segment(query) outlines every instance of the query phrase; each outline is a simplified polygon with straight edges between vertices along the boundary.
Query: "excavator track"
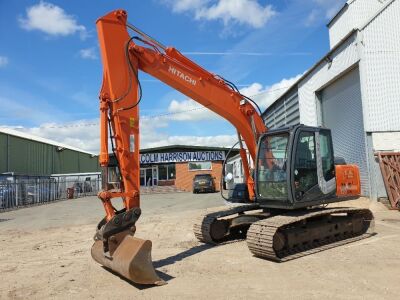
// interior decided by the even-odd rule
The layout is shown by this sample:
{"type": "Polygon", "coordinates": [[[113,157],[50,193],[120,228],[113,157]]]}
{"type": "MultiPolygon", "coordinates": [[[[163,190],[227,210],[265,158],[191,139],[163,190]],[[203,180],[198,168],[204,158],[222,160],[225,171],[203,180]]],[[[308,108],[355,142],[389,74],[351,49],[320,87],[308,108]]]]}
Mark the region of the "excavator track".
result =
{"type": "Polygon", "coordinates": [[[198,217],[193,227],[194,234],[197,239],[202,242],[214,245],[218,244],[225,243],[230,240],[229,233],[229,222],[225,220],[218,220],[219,218],[228,217],[228,216],[243,213],[247,211],[256,210],[260,209],[259,204],[251,204],[249,205],[244,205],[232,207],[220,207],[210,210],[205,214],[198,217]]]}
{"type": "Polygon", "coordinates": [[[372,230],[374,217],[371,211],[367,209],[349,208],[332,208],[328,209],[323,209],[295,211],[275,216],[255,222],[250,227],[247,233],[247,244],[249,249],[255,256],[279,262],[287,261],[342,245],[366,238],[373,235],[372,230]]]}

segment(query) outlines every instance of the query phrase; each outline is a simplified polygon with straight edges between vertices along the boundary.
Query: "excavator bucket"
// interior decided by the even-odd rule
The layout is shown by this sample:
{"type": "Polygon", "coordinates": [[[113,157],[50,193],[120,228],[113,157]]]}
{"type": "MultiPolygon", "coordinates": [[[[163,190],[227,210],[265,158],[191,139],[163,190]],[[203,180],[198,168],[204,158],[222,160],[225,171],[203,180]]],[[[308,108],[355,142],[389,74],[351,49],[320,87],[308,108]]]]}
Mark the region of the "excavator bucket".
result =
{"type": "Polygon", "coordinates": [[[151,253],[152,243],[150,240],[145,240],[137,238],[131,235],[126,235],[116,247],[111,256],[107,256],[103,251],[103,242],[98,240],[92,245],[91,254],[94,260],[125,278],[137,284],[143,284],[162,285],[167,284],[156,273],[152,263],[151,253]]]}

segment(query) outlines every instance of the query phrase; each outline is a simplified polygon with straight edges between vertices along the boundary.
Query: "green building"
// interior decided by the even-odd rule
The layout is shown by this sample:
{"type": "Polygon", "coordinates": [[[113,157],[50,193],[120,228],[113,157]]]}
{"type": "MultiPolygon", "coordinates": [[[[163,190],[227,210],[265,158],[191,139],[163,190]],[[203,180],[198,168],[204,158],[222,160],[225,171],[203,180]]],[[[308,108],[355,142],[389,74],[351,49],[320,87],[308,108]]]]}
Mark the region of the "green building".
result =
{"type": "Polygon", "coordinates": [[[50,140],[34,136],[18,131],[6,128],[0,128],[0,173],[11,173],[34,176],[47,176],[53,174],[72,174],[99,172],[100,168],[98,162],[98,155],[70,146],[66,145],[50,140]]]}

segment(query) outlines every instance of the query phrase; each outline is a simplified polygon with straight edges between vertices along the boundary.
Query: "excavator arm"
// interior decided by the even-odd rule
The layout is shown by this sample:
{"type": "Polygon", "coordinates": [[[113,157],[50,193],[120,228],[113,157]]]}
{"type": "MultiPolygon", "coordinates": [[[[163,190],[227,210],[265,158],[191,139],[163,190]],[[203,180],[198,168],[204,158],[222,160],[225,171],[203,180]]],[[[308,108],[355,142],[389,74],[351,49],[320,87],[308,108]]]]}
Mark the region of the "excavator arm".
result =
{"type": "MultiPolygon", "coordinates": [[[[173,47],[165,47],[145,36],[135,37],[129,37],[127,30],[127,26],[135,28],[127,23],[127,16],[125,11],[119,10],[108,14],[97,21],[102,59],[104,68],[103,84],[100,95],[101,107],[101,142],[100,165],[105,168],[108,164],[108,126],[111,126],[114,133],[116,156],[119,163],[125,193],[114,194],[109,192],[101,194],[101,199],[124,196],[126,209],[139,206],[139,108],[137,104],[141,97],[141,90],[138,75],[139,70],[149,74],[189,97],[229,121],[236,129],[238,133],[245,142],[251,158],[255,161],[258,137],[267,130],[262,119],[251,100],[244,96],[229,83],[222,78],[207,71],[183,55],[173,47]],[[137,41],[146,46],[137,45],[137,41]]],[[[254,183],[249,171],[249,165],[245,151],[242,147],[241,154],[244,166],[246,182],[249,188],[250,198],[254,200],[254,183]]],[[[108,220],[113,216],[113,210],[104,200],[108,220]]]]}
{"type": "Polygon", "coordinates": [[[240,153],[242,160],[245,178],[248,187],[250,199],[254,200],[254,182],[250,172],[248,159],[241,140],[243,140],[253,161],[255,161],[259,136],[265,132],[266,128],[255,103],[250,99],[241,94],[235,86],[218,75],[212,74],[183,55],[173,47],[165,47],[128,23],[126,11],[116,10],[97,20],[97,26],[103,65],[103,82],[100,94],[100,117],[101,137],[100,164],[103,170],[103,190],[98,194],[104,206],[106,217],[98,226],[92,253],[95,260],[134,281],[140,283],[158,283],[162,282],[155,273],[151,265],[151,242],[134,238],[135,224],[140,215],[139,173],[140,169],[139,158],[139,103],[142,97],[138,74],[140,70],[149,74],[175,89],[229,121],[237,130],[241,148],[240,153]],[[108,185],[108,175],[109,153],[108,142],[109,138],[119,167],[121,178],[121,185],[119,189],[111,189],[108,185]],[[123,199],[124,208],[119,211],[112,205],[111,199],[118,197],[123,199]],[[129,36],[127,29],[129,26],[138,36],[129,36]],[[143,270],[141,274],[137,274],[138,269],[143,270]]]}

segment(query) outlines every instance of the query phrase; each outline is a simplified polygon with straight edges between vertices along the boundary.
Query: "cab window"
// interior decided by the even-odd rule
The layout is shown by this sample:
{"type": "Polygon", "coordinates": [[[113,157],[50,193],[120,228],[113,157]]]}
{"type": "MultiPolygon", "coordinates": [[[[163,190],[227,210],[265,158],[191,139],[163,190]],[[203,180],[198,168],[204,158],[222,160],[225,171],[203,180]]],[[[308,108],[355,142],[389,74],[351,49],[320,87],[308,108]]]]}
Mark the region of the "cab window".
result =
{"type": "Polygon", "coordinates": [[[318,184],[317,167],[315,146],[315,136],[314,132],[303,131],[299,135],[297,143],[294,165],[294,177],[295,191],[296,199],[301,199],[305,193],[313,187],[318,184]]]}
{"type": "Polygon", "coordinates": [[[263,138],[260,143],[260,147],[258,157],[258,172],[257,177],[258,181],[258,185],[257,185],[259,197],[270,200],[287,200],[288,196],[287,185],[287,174],[286,170],[287,150],[289,136],[286,132],[282,134],[268,135],[263,138]]]}
{"type": "Polygon", "coordinates": [[[328,181],[335,177],[335,172],[334,159],[332,143],[331,135],[329,131],[327,130],[321,130],[319,134],[320,146],[320,151],[321,155],[322,165],[323,174],[325,181],[328,181]]]}

